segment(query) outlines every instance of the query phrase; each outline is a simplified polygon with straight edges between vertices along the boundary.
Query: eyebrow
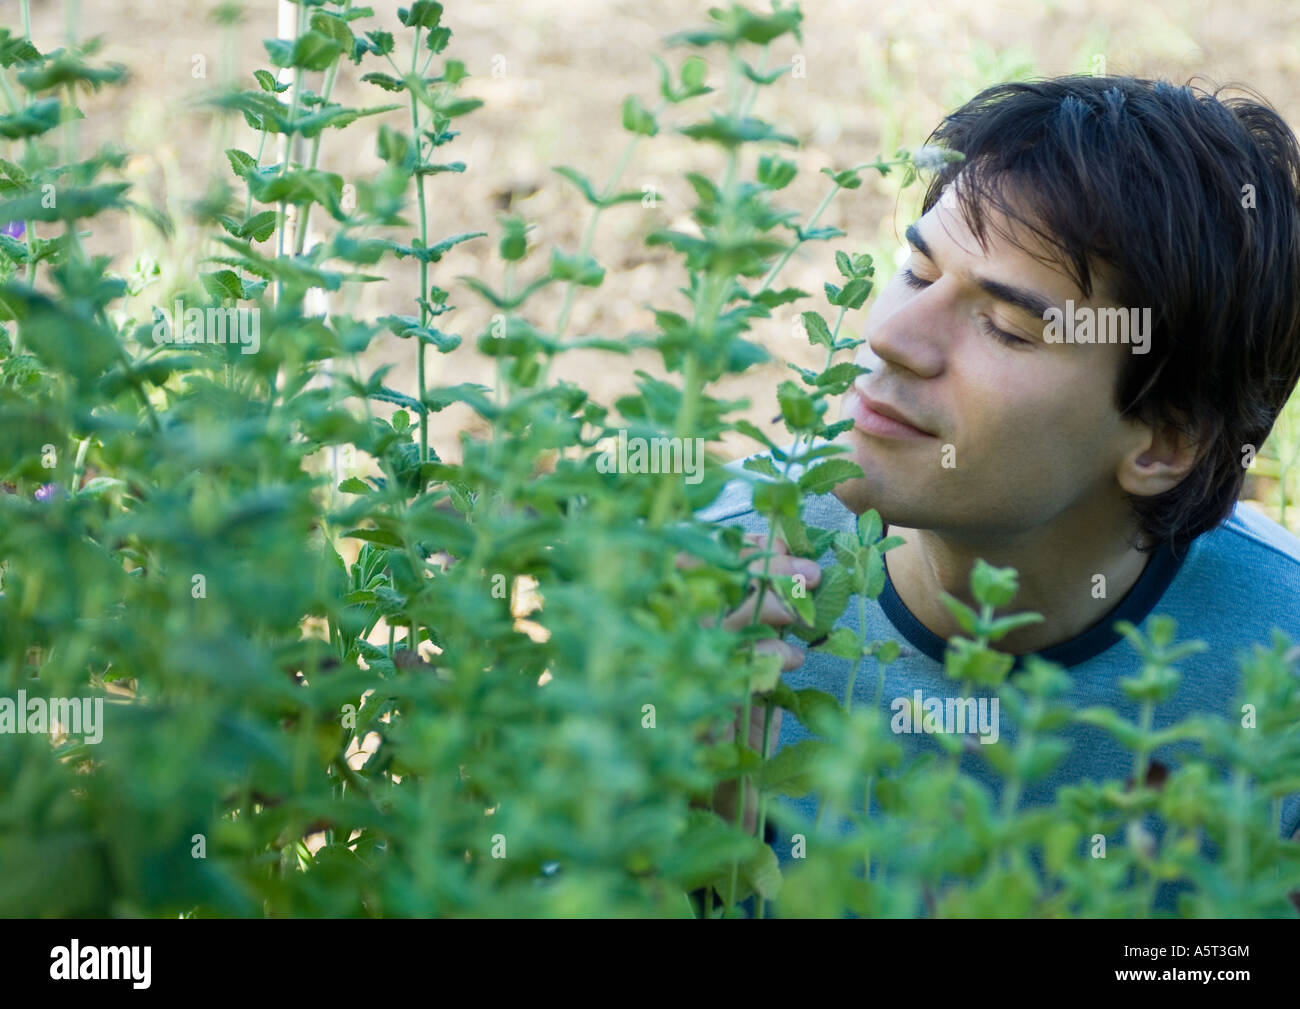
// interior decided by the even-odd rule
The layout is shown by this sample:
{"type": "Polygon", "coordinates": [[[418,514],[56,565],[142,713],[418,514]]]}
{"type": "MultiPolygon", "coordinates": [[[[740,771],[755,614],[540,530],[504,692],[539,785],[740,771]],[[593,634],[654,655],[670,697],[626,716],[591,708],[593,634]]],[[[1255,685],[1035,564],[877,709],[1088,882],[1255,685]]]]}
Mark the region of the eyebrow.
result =
{"type": "MultiPolygon", "coordinates": [[[[973,274],[969,274],[972,280],[987,293],[996,299],[1024,310],[1038,319],[1044,319],[1049,309],[1056,307],[1053,301],[1028,289],[1017,287],[973,274]]],[[[931,250],[914,223],[907,227],[905,234],[909,243],[924,256],[933,262],[934,258],[931,250]]]]}

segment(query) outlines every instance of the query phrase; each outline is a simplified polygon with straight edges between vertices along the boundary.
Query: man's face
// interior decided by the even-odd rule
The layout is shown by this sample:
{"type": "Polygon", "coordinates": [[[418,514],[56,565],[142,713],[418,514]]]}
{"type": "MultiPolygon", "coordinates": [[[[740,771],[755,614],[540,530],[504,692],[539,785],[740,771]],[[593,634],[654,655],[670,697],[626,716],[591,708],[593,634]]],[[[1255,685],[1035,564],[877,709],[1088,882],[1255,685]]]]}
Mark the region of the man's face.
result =
{"type": "MultiPolygon", "coordinates": [[[[887,523],[962,537],[1014,533],[1117,508],[1122,500],[1115,469],[1133,444],[1133,428],[1115,410],[1113,392],[1128,345],[1045,342],[1043,306],[1101,307],[1112,303],[1103,283],[1094,283],[1094,299],[1086,299],[1065,272],[1042,262],[990,230],[987,255],[966,226],[950,190],[908,233],[912,256],[882,290],[871,311],[856,363],[871,369],[842,400],[840,419],[854,418],[859,425],[838,437],[866,476],[840,484],[835,493],[854,513],[876,508],[887,523]],[[927,434],[908,433],[865,410],[858,393],[905,416],[927,434]],[[909,286],[908,270],[925,286],[909,286]],[[1033,308],[1012,303],[1017,300],[1043,303],[1033,308]],[[1011,335],[1010,344],[990,326],[1011,335]]],[[[997,216],[992,221],[1044,256],[1043,246],[1031,244],[1022,228],[997,216]]]]}

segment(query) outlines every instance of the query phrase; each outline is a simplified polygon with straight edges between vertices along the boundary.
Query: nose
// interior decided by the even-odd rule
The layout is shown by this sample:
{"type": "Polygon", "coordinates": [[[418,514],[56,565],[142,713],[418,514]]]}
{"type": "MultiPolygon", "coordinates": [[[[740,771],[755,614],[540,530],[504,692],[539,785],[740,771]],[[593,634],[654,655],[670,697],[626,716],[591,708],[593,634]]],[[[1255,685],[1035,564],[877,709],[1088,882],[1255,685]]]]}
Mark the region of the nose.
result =
{"type": "Polygon", "coordinates": [[[859,346],[856,359],[859,364],[879,371],[881,366],[877,361],[928,379],[940,374],[944,368],[946,341],[941,335],[952,331],[954,325],[950,295],[946,288],[946,277],[924,289],[878,302],[871,312],[864,332],[865,342],[859,346]]]}

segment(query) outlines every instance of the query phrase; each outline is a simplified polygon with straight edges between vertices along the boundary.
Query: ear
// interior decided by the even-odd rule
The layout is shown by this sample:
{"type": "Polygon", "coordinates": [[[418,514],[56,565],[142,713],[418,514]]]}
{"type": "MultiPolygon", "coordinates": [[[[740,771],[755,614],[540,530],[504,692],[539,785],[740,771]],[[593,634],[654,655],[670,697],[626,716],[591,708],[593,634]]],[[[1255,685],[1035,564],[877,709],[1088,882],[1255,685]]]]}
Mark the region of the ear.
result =
{"type": "Polygon", "coordinates": [[[1201,455],[1201,446],[1196,438],[1175,427],[1154,428],[1138,423],[1134,442],[1120,462],[1116,475],[1117,481],[1126,493],[1136,496],[1153,496],[1174,488],[1192,471],[1201,455]]]}

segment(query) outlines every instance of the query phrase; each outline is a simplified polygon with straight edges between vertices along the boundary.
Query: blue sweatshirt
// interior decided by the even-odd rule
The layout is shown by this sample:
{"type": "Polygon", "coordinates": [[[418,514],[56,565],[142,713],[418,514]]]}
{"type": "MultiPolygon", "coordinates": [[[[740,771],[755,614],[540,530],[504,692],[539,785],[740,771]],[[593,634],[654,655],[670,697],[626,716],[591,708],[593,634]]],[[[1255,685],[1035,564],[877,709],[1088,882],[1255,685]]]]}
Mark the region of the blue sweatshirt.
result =
{"type": "MultiPolygon", "coordinates": [[[[1040,657],[1063,665],[1074,686],[1062,700],[1077,709],[1103,705],[1136,722],[1139,706],[1125,696],[1118,681],[1140,673],[1141,659],[1112,626],[1125,619],[1146,631],[1147,616],[1165,614],[1177,620],[1177,640],[1203,639],[1209,648],[1176,664],[1182,679],[1172,699],[1156,707],[1153,728],[1160,729],[1195,712],[1241,717],[1231,709],[1240,674],[1235,657],[1258,643],[1269,648],[1275,626],[1300,644],[1300,540],[1250,506],[1238,502],[1228,520],[1198,537],[1178,559],[1166,549],[1157,550],[1132,588],[1105,617],[1073,638],[1037,652],[1040,657]]],[[[902,717],[895,698],[953,698],[961,689],[943,672],[944,641],[919,622],[903,604],[886,572],[885,588],[877,601],[866,600],[866,641],[896,639],[904,654],[887,668],[880,704],[887,718],[902,717]]],[[[1024,787],[1021,805],[1052,804],[1058,787],[1087,780],[1126,780],[1132,773],[1133,755],[1100,728],[1070,723],[1056,731],[1072,745],[1069,754],[1045,777],[1024,787]]],[[[808,650],[803,665],[783,676],[791,689],[814,687],[843,700],[851,664],[826,653],[808,650]]],[[[700,519],[741,526],[748,532],[767,532],[767,520],[753,511],[747,479],[729,481],[715,501],[697,514],[700,519]]],[[[810,526],[853,532],[858,518],[831,493],[806,498],[802,515],[810,526]]],[[[985,762],[966,752],[961,759],[961,770],[987,786],[996,800],[1002,780],[985,762]]],[[[870,662],[854,683],[854,708],[873,703],[879,672],[870,662]]],[[[790,712],[784,712],[777,750],[812,736],[790,712]]],[[[915,731],[896,736],[906,755],[941,749],[926,733],[915,731]]],[[[1281,836],[1290,838],[1300,826],[1300,794],[1282,802],[1281,836]]],[[[814,820],[819,796],[811,794],[797,799],[782,797],[776,801],[814,820]]],[[[854,597],[835,626],[858,632],[858,602],[854,597]]],[[[783,866],[791,860],[791,844],[769,832],[768,838],[783,866]]],[[[1173,911],[1177,889],[1161,885],[1156,908],[1173,911]]],[[[1013,744],[1016,729],[1009,716],[1000,719],[1000,738],[1013,744]]],[[[1177,767],[1178,759],[1167,747],[1153,752],[1152,759],[1177,767]]],[[[819,561],[824,568],[835,562],[829,550],[819,561]]],[[[1107,838],[1107,845],[1124,843],[1123,835],[1107,838]]],[[[740,474],[743,459],[726,467],[740,474]]],[[[972,697],[993,697],[976,687],[972,697]]],[[[1005,612],[1016,612],[1015,600],[1005,612]]]]}

